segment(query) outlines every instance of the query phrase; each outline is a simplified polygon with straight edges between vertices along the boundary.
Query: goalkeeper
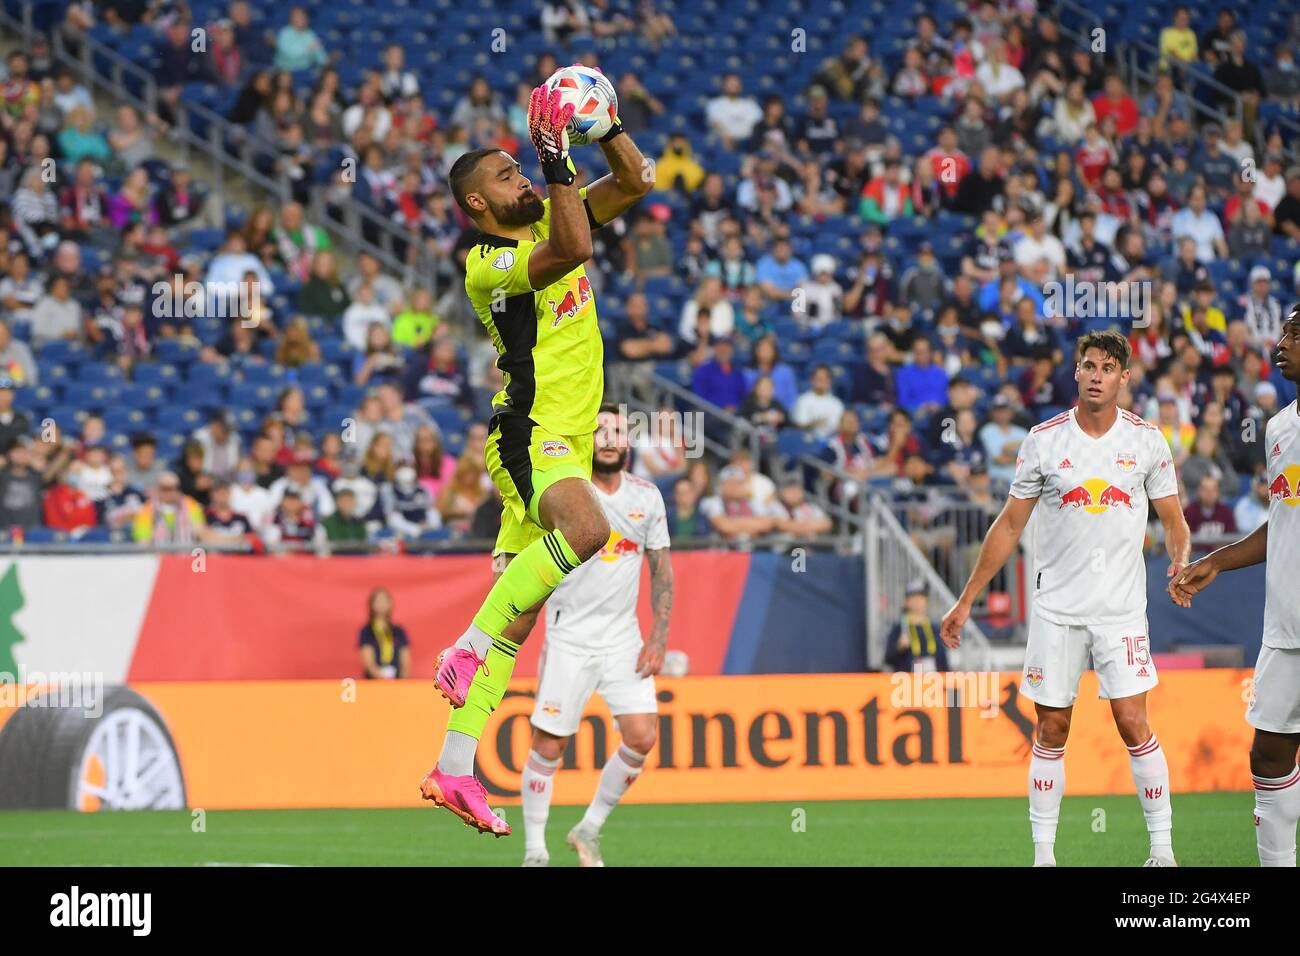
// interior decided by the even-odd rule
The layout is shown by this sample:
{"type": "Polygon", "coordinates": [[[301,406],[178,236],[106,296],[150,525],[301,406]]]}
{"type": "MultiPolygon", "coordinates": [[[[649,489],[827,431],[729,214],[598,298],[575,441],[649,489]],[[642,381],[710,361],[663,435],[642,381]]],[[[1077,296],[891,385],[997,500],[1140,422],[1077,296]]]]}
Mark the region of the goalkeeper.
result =
{"type": "Polygon", "coordinates": [[[451,810],[479,831],[508,836],[511,828],[490,810],[484,789],[472,773],[477,744],[489,716],[501,702],[518,652],[546,598],[569,573],[606,545],[609,523],[590,483],[596,415],[603,396],[603,351],[594,298],[583,264],[592,254],[592,232],[636,204],[653,186],[653,169],[617,121],[599,143],[612,172],[585,188],[576,187],[566,128],[574,108],[561,105],[559,92],[543,85],[533,91],[529,111],[529,135],[538,153],[548,195],[543,201],[513,156],[494,148],[473,150],[456,160],[448,176],[455,200],[483,234],[466,259],[466,292],[497,350],[505,386],[495,397],[484,458],[503,500],[502,524],[493,553],[494,584],[465,634],[439,655],[436,686],[453,708],[438,763],[421,782],[421,796],[451,810]]]}

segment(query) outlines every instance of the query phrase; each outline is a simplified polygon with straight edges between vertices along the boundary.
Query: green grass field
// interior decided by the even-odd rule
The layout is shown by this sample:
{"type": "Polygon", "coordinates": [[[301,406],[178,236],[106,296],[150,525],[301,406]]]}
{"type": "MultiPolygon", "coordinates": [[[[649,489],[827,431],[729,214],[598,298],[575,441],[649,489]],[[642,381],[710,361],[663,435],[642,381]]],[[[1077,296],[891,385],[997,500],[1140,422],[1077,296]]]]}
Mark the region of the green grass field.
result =
{"type": "MultiPolygon", "coordinates": [[[[605,828],[602,845],[607,865],[709,866],[713,865],[1022,866],[1032,861],[1025,798],[833,802],[634,805],[618,808],[605,828]],[[795,832],[796,809],[804,810],[804,832],[795,832]]],[[[190,812],[92,814],[52,811],[0,811],[0,865],[194,865],[213,864],[519,866],[524,849],[520,808],[505,810],[515,834],[502,840],[472,832],[446,811],[424,808],[384,810],[218,811],[206,813],[206,832],[194,832],[190,812]]],[[[1056,847],[1060,866],[1138,866],[1147,852],[1146,832],[1136,797],[1066,797],[1056,847]],[[1105,832],[1093,832],[1098,809],[1104,811],[1105,832]]],[[[1174,795],[1175,849],[1181,866],[1257,866],[1250,793],[1174,795]]],[[[555,807],[547,831],[552,865],[574,866],[574,855],[563,843],[565,832],[581,817],[582,807],[555,807]]]]}

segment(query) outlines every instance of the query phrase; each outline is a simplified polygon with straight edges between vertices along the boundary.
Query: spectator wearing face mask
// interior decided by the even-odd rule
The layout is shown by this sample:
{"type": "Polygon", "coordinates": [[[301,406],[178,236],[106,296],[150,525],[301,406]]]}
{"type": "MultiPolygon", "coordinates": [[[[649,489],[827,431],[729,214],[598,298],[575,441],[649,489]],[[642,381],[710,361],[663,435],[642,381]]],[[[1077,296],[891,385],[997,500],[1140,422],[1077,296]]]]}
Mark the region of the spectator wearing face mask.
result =
{"type": "Polygon", "coordinates": [[[275,509],[275,501],[269,490],[258,483],[256,472],[250,459],[241,458],[233,477],[233,482],[230,486],[230,504],[233,509],[247,518],[254,532],[260,534],[268,528],[275,509]]]}
{"type": "Polygon", "coordinates": [[[396,469],[393,481],[384,485],[379,491],[388,526],[406,539],[418,538],[424,531],[441,528],[441,517],[427,488],[420,484],[415,468],[409,464],[403,464],[396,469]]]}

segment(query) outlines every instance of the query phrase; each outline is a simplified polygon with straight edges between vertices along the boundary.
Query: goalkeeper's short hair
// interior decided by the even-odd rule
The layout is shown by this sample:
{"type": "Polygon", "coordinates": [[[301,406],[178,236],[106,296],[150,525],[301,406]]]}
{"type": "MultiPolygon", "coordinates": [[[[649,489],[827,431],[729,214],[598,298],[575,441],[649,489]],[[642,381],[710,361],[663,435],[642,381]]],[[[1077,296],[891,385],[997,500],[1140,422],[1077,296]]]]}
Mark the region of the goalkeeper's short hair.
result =
{"type": "Polygon", "coordinates": [[[472,191],[472,178],[481,160],[490,155],[501,152],[500,147],[486,147],[468,151],[455,161],[448,174],[448,180],[454,199],[465,214],[474,220],[478,216],[466,203],[466,195],[472,191]]]}

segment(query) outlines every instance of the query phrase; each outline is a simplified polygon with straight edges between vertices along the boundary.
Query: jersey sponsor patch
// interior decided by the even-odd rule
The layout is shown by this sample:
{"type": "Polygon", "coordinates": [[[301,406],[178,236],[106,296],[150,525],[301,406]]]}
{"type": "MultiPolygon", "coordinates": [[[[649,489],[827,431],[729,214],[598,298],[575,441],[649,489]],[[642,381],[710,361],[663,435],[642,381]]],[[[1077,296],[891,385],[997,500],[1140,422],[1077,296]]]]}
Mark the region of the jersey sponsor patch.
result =
{"type": "Polygon", "coordinates": [[[503,271],[508,271],[515,264],[515,255],[512,250],[506,249],[500,252],[491,264],[493,268],[503,271]]]}
{"type": "Polygon", "coordinates": [[[547,440],[542,443],[541,448],[541,452],[549,457],[561,457],[569,454],[570,448],[565,442],[557,440],[547,440]]]}
{"type": "Polygon", "coordinates": [[[599,560],[608,562],[617,561],[623,556],[640,554],[640,549],[636,541],[623,535],[615,530],[611,530],[608,541],[598,554],[599,560]]]}

